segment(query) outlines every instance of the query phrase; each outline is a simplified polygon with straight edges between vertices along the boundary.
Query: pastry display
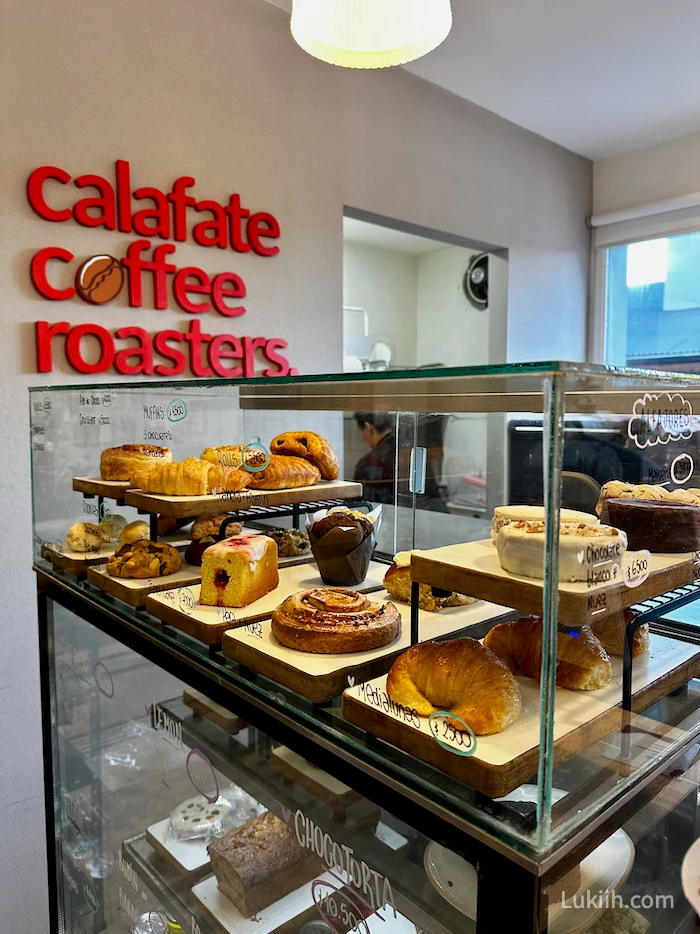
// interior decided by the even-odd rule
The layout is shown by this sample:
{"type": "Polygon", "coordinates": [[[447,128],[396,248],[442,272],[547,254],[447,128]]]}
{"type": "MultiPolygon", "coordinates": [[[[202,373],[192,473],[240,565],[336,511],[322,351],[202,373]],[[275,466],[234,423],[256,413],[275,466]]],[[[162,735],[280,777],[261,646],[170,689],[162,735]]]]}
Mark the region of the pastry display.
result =
{"type": "Polygon", "coordinates": [[[207,535],[191,542],[187,547],[184,553],[185,561],[189,564],[194,566],[201,567],[204,553],[210,546],[216,543],[217,539],[215,536],[207,535]]]}
{"type": "MultiPolygon", "coordinates": [[[[383,583],[391,597],[403,603],[411,604],[411,580],[410,569],[411,555],[418,552],[414,550],[395,554],[394,560],[384,576],[383,583]]],[[[419,588],[419,607],[429,612],[438,612],[444,607],[466,606],[477,602],[476,598],[449,591],[444,591],[426,584],[420,583],[419,588]]]]}
{"type": "MultiPolygon", "coordinates": [[[[387,693],[393,702],[415,711],[420,716],[427,717],[439,711],[450,712],[467,724],[476,735],[487,735],[501,732],[517,720],[521,711],[521,695],[520,688],[508,665],[482,644],[472,638],[460,638],[451,641],[417,643],[399,657],[391,667],[387,680],[387,693]]],[[[456,719],[448,721],[458,729],[464,729],[463,723],[456,719]]]]}
{"type": "Polygon", "coordinates": [[[149,524],[142,520],[134,520],[123,528],[120,534],[119,539],[121,545],[133,543],[139,540],[150,538],[150,528],[149,524]]]}
{"type": "Polygon", "coordinates": [[[635,551],[645,549],[651,552],[674,554],[693,552],[700,548],[700,507],[669,500],[634,499],[630,498],[611,498],[603,500],[602,511],[604,521],[613,523],[625,532],[628,538],[630,549],[635,551]]]}
{"type": "Polygon", "coordinates": [[[172,453],[168,448],[144,444],[127,444],[107,449],[102,452],[100,460],[100,475],[102,480],[117,481],[131,481],[134,472],[138,470],[147,470],[154,466],[172,462],[172,453]]]}
{"type": "MultiPolygon", "coordinates": [[[[625,635],[628,624],[632,621],[635,615],[632,610],[627,609],[622,612],[593,618],[590,624],[591,628],[601,643],[603,647],[610,655],[623,656],[625,635]]],[[[643,624],[636,629],[633,640],[632,649],[632,657],[634,658],[649,651],[650,639],[648,624],[643,624]]]]}
{"type": "Polygon", "coordinates": [[[77,522],[66,532],[66,543],[69,549],[75,552],[85,553],[98,552],[105,543],[106,537],[102,529],[97,525],[87,522],[77,522]]]}
{"type": "Polygon", "coordinates": [[[389,644],[398,636],[401,630],[401,618],[393,603],[380,604],[369,600],[365,595],[342,589],[323,588],[299,592],[287,598],[272,614],[271,630],[278,642],[288,647],[317,654],[337,654],[370,650],[389,644]]]}
{"type": "Polygon", "coordinates": [[[101,519],[99,523],[99,527],[104,536],[107,541],[114,542],[120,541],[120,537],[122,532],[127,525],[126,520],[123,516],[116,514],[101,519]]]}
{"type": "Polygon", "coordinates": [[[268,466],[261,470],[253,472],[245,472],[249,489],[254,490],[273,490],[304,487],[317,484],[321,477],[319,469],[307,461],[299,457],[280,455],[271,455],[268,466]]]}
{"type": "Polygon", "coordinates": [[[204,552],[201,565],[202,575],[200,604],[212,606],[243,607],[252,603],[279,585],[277,545],[270,537],[254,534],[243,534],[210,545],[204,552]]]}
{"type": "Polygon", "coordinates": [[[311,549],[309,537],[307,534],[299,529],[289,528],[266,528],[261,530],[261,533],[274,539],[277,544],[279,557],[289,557],[302,556],[309,553],[311,549]]]}
{"type": "MultiPolygon", "coordinates": [[[[495,507],[492,521],[491,538],[495,541],[497,534],[501,527],[519,521],[545,521],[545,507],[541,505],[510,505],[495,507]]],[[[588,525],[596,525],[599,521],[596,515],[572,509],[560,508],[560,523],[574,523],[588,525]]]]}
{"type": "Polygon", "coordinates": [[[321,436],[313,432],[292,431],[282,433],[273,439],[270,446],[272,454],[289,455],[304,458],[320,470],[321,477],[325,480],[334,480],[338,478],[340,471],[340,464],[329,442],[321,436]]]}
{"type": "Polygon", "coordinates": [[[322,871],[319,857],[299,845],[293,828],[268,811],[209,844],[208,851],[219,889],[236,907],[248,919],[316,877],[322,871]]]}
{"type": "Polygon", "coordinates": [[[309,528],[309,536],[313,553],[318,565],[321,576],[324,583],[348,587],[356,586],[365,579],[376,542],[376,535],[374,523],[364,515],[344,510],[338,510],[329,513],[309,528]]]}
{"type": "Polygon", "coordinates": [[[193,541],[197,541],[205,537],[211,537],[215,540],[219,538],[219,535],[222,524],[228,517],[230,520],[226,527],[224,537],[231,537],[240,535],[244,524],[224,514],[214,516],[201,516],[195,519],[190,532],[190,537],[193,541]]]}
{"type": "Polygon", "coordinates": [[[220,795],[213,803],[201,794],[184,801],[171,812],[169,828],[174,837],[180,840],[210,839],[214,836],[221,836],[235,807],[220,795]]]}
{"type": "MultiPolygon", "coordinates": [[[[612,666],[609,656],[591,629],[586,625],[572,634],[558,632],[556,683],[559,687],[582,691],[598,690],[612,682],[612,666]]],[[[523,617],[516,621],[497,624],[488,632],[483,641],[484,645],[504,661],[510,670],[538,680],[541,674],[542,654],[542,620],[537,617],[523,617]]]]}
{"type": "Polygon", "coordinates": [[[673,490],[667,490],[664,486],[647,484],[633,484],[618,480],[612,480],[603,485],[596,511],[598,515],[602,515],[606,500],[613,499],[629,499],[650,502],[673,502],[688,505],[700,506],[700,489],[693,488],[673,490]]]}
{"type": "Polygon", "coordinates": [[[122,545],[107,562],[106,567],[107,573],[113,577],[143,579],[165,576],[177,572],[182,567],[182,562],[179,552],[170,545],[142,539],[134,542],[122,545]]]}
{"type": "MultiPolygon", "coordinates": [[[[592,586],[621,580],[621,563],[627,548],[627,536],[624,531],[605,525],[594,525],[562,523],[560,527],[559,546],[559,580],[567,582],[586,581],[592,586]]],[[[496,545],[501,566],[512,574],[543,580],[546,527],[544,521],[520,520],[500,528],[496,537],[496,545]]]]}

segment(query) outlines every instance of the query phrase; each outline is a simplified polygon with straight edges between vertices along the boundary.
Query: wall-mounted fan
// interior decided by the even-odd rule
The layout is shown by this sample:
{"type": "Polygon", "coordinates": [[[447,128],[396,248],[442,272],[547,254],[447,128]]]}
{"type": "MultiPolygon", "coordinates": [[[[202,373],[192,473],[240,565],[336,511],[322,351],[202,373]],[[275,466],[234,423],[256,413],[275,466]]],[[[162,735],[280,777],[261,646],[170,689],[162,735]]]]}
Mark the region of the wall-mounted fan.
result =
{"type": "Polygon", "coordinates": [[[488,304],[488,253],[482,253],[473,258],[465,274],[463,282],[463,290],[470,303],[478,310],[484,310],[488,304]]]}

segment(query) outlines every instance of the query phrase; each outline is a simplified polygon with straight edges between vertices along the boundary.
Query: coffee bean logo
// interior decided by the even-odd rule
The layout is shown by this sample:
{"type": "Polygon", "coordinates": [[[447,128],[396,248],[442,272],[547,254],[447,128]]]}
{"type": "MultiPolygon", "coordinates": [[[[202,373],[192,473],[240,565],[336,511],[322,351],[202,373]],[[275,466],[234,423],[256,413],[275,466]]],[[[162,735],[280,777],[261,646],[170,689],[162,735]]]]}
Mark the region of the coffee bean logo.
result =
{"type": "Polygon", "coordinates": [[[124,271],[119,261],[110,255],[100,255],[89,258],[80,266],[76,275],[75,286],[77,291],[81,298],[90,303],[100,305],[113,301],[121,291],[124,283],[124,271]]]}

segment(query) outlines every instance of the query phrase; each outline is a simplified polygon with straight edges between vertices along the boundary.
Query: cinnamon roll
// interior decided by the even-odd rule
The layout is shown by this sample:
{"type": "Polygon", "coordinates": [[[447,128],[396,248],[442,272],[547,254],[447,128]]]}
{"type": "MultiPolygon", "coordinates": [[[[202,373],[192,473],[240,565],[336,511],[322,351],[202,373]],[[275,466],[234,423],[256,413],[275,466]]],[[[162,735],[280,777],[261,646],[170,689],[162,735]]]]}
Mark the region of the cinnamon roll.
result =
{"type": "Polygon", "coordinates": [[[272,614],[272,633],[282,645],[301,650],[321,654],[336,654],[369,650],[390,644],[401,632],[401,618],[393,603],[380,604],[371,601],[364,595],[351,590],[324,588],[311,590],[299,592],[287,598],[272,614]]]}

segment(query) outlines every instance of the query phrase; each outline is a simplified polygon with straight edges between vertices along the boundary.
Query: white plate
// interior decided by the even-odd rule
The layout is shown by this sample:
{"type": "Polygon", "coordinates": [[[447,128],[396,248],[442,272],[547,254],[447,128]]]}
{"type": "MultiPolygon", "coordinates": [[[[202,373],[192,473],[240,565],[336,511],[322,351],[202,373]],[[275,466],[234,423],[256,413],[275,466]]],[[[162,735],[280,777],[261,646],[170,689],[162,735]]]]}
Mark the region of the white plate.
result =
{"type": "MultiPolygon", "coordinates": [[[[578,934],[594,924],[612,902],[612,893],[617,894],[631,872],[635,856],[634,843],[621,828],[584,859],[580,866],[581,884],[574,897],[579,900],[589,890],[592,896],[601,896],[600,901],[589,907],[578,908],[573,906],[573,899],[568,900],[564,909],[561,900],[549,905],[548,934],[578,934]],[[610,893],[607,901],[604,893],[610,893]]],[[[471,919],[476,919],[477,899],[477,873],[472,865],[447,848],[433,842],[427,846],[424,856],[424,865],[430,882],[447,902],[471,919]]],[[[536,785],[525,785],[500,801],[536,802],[536,785]]],[[[553,788],[552,795],[554,801],[560,800],[566,793],[553,788]]],[[[695,864],[700,870],[700,848],[695,864]]],[[[700,872],[696,871],[696,878],[700,883],[700,872]]]]}
{"type": "Polygon", "coordinates": [[[686,853],[681,866],[681,878],[683,891],[685,896],[695,911],[700,914],[700,839],[698,839],[689,849],[686,853]]]}

